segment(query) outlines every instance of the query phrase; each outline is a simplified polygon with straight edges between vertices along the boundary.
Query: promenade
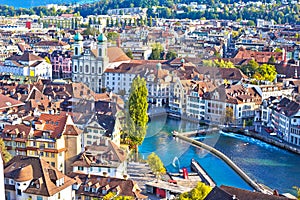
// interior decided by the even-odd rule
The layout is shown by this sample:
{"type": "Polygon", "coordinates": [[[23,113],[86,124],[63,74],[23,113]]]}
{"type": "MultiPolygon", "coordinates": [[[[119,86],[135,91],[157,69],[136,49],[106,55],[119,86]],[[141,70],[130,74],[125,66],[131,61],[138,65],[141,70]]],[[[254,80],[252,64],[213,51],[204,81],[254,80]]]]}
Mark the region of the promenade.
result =
{"type": "Polygon", "coordinates": [[[173,132],[173,136],[183,140],[196,146],[204,149],[207,150],[213,154],[220,158],[225,162],[242,178],[252,187],[257,191],[267,194],[271,194],[274,192],[273,191],[261,186],[261,185],[252,180],[244,171],[237,166],[234,162],[221,152],[210,146],[198,141],[194,140],[190,138],[186,137],[184,133],[181,133],[173,132]]]}

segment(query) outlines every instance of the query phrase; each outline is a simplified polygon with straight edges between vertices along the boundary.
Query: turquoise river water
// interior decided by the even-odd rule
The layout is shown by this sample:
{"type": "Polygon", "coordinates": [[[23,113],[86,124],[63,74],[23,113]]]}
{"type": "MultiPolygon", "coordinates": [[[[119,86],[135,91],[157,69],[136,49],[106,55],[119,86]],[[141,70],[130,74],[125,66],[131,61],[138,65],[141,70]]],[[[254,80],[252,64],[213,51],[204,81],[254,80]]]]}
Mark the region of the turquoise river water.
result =
{"type": "MultiPolygon", "coordinates": [[[[266,185],[273,189],[276,189],[283,193],[287,192],[294,193],[293,186],[300,186],[300,156],[270,145],[261,141],[244,136],[231,133],[225,133],[220,132],[202,137],[196,139],[212,146],[221,151],[230,158],[253,179],[258,182],[266,185]]],[[[185,131],[199,129],[198,124],[170,118],[153,118],[148,126],[147,136],[139,149],[141,156],[146,159],[151,152],[155,152],[162,160],[168,171],[177,173],[179,168],[186,167],[189,169],[189,165],[192,158],[196,159],[215,181],[219,185],[228,185],[246,189],[252,190],[250,186],[231,169],[227,164],[217,157],[204,150],[199,149],[184,142],[175,140],[170,133],[174,130],[185,131]]]]}

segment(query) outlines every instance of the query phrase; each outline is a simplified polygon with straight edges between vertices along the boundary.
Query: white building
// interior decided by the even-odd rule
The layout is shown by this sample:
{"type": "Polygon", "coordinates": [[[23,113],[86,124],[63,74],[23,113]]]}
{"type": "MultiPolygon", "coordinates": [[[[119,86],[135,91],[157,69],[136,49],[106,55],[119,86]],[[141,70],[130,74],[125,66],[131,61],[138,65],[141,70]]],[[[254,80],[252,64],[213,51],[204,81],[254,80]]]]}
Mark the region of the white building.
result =
{"type": "Polygon", "coordinates": [[[6,59],[5,60],[4,65],[0,67],[0,73],[10,73],[17,76],[25,76],[36,77],[40,77],[44,79],[52,79],[52,65],[48,63],[44,59],[29,52],[25,52],[21,55],[14,55],[6,59]]]}
{"type": "Polygon", "coordinates": [[[7,163],[4,170],[5,192],[5,196],[6,200],[21,200],[25,199],[46,200],[60,200],[67,199],[69,200],[73,199],[75,195],[72,191],[72,185],[75,181],[67,176],[60,172],[55,168],[50,165],[45,161],[40,158],[36,157],[20,156],[16,156],[7,163]]]}
{"type": "Polygon", "coordinates": [[[177,116],[181,116],[182,114],[186,113],[187,95],[189,90],[192,86],[192,84],[190,80],[181,80],[177,77],[174,77],[173,83],[170,86],[169,109],[170,113],[177,116]]]}
{"type": "Polygon", "coordinates": [[[279,137],[288,142],[300,146],[300,113],[299,111],[300,107],[299,103],[290,100],[286,98],[284,98],[280,100],[280,102],[275,106],[274,107],[272,113],[272,126],[279,137]]]}
{"type": "Polygon", "coordinates": [[[232,85],[226,86],[222,85],[210,93],[209,97],[206,98],[206,111],[205,120],[212,123],[223,123],[231,121],[231,123],[238,125],[243,125],[247,120],[255,121],[255,111],[258,110],[261,103],[261,97],[254,88],[246,88],[242,85],[232,85]],[[230,115],[228,109],[232,110],[230,115]]]}
{"type": "Polygon", "coordinates": [[[84,152],[78,156],[78,159],[72,164],[73,168],[73,172],[79,171],[88,174],[121,178],[125,175],[127,175],[127,156],[126,152],[118,147],[115,143],[108,139],[101,136],[98,140],[100,141],[99,145],[88,146],[84,152]]]}
{"type": "Polygon", "coordinates": [[[110,67],[112,68],[117,67],[124,62],[129,62],[130,60],[122,50],[116,47],[107,48],[107,40],[103,33],[98,36],[97,40],[97,44],[91,41],[86,41],[85,46],[83,42],[83,38],[78,32],[74,38],[75,42],[73,46],[74,46],[74,53],[72,59],[72,81],[77,82],[82,82],[86,84],[89,88],[98,93],[101,93],[103,88],[105,87],[103,74],[106,69],[110,67]]]}
{"type": "Polygon", "coordinates": [[[210,82],[206,82],[202,81],[194,84],[192,89],[188,92],[187,97],[187,104],[186,113],[188,117],[191,117],[200,120],[204,120],[205,118],[206,113],[205,112],[205,108],[206,104],[205,103],[205,99],[204,99],[206,95],[216,87],[210,82]]]}

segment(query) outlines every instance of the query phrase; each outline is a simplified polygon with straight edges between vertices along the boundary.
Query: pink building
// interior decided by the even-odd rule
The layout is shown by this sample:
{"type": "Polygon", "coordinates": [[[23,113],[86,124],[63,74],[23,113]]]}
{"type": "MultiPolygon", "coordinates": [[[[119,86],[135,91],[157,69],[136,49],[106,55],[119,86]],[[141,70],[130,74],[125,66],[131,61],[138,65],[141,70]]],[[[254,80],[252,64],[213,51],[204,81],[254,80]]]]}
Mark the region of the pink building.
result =
{"type": "Polygon", "coordinates": [[[66,51],[56,50],[50,55],[50,59],[52,66],[52,73],[53,79],[65,79],[72,78],[72,52],[70,51],[66,51]]]}

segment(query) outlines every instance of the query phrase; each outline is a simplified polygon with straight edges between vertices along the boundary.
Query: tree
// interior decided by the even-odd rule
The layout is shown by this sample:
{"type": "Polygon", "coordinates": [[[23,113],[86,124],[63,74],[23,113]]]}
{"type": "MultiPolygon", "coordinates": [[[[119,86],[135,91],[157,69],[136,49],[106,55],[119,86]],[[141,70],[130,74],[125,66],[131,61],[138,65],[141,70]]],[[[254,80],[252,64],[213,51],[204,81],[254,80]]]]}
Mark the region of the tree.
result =
{"type": "Polygon", "coordinates": [[[100,33],[99,30],[93,27],[89,27],[91,26],[87,27],[83,32],[83,35],[94,35],[92,36],[97,35],[100,33]]]}
{"type": "Polygon", "coordinates": [[[166,55],[166,59],[169,60],[173,59],[177,57],[177,53],[173,50],[169,50],[166,55]]]}
{"type": "Polygon", "coordinates": [[[277,75],[277,73],[276,69],[274,65],[264,64],[263,64],[256,70],[258,71],[254,74],[253,78],[256,78],[258,80],[263,80],[273,82],[277,75]]]}
{"type": "Polygon", "coordinates": [[[135,149],[136,155],[137,157],[138,150],[138,146],[142,144],[143,141],[146,134],[148,119],[147,111],[148,107],[147,97],[148,93],[146,85],[146,82],[144,78],[140,78],[140,76],[138,76],[134,78],[131,86],[129,98],[127,104],[128,102],[128,110],[125,117],[125,121],[126,127],[125,131],[127,134],[131,143],[131,148],[135,149]]]}
{"type": "Polygon", "coordinates": [[[5,144],[2,138],[0,138],[0,147],[2,154],[2,158],[4,161],[4,163],[7,163],[12,157],[11,155],[7,150],[5,146],[5,144]]]}
{"type": "Polygon", "coordinates": [[[189,192],[182,193],[179,197],[179,200],[202,200],[209,194],[212,189],[210,186],[208,186],[201,182],[199,182],[196,187],[189,192]]]}
{"type": "Polygon", "coordinates": [[[232,62],[228,61],[220,60],[221,61],[217,60],[214,60],[214,62],[217,67],[224,68],[235,68],[235,67],[232,62]]]}
{"type": "Polygon", "coordinates": [[[214,61],[212,60],[203,60],[202,62],[203,66],[210,67],[216,67],[216,65],[214,61]]]}
{"type": "Polygon", "coordinates": [[[254,21],[252,20],[248,20],[248,21],[247,25],[250,26],[255,26],[256,25],[254,21]]]}
{"type": "MultiPolygon", "coordinates": [[[[103,200],[109,200],[114,199],[112,198],[116,195],[112,192],[110,192],[106,194],[103,198],[103,200]]],[[[93,198],[93,200],[94,200],[94,199],[93,198]]]]}
{"type": "Polygon", "coordinates": [[[273,51],[276,52],[282,52],[282,49],[278,48],[277,48],[273,51]]]}
{"type": "Polygon", "coordinates": [[[115,200],[134,200],[135,198],[131,196],[118,196],[113,199],[115,200]]]}
{"type": "Polygon", "coordinates": [[[149,21],[149,26],[152,27],[153,25],[153,19],[151,15],[149,21]]]}
{"type": "Polygon", "coordinates": [[[107,39],[109,42],[116,41],[118,39],[119,35],[119,33],[115,32],[108,32],[107,35],[107,39]]]}
{"type": "Polygon", "coordinates": [[[126,53],[126,54],[129,58],[133,59],[133,55],[131,50],[129,48],[127,52],[126,53]]]}
{"type": "Polygon", "coordinates": [[[162,53],[164,49],[162,45],[159,43],[154,43],[152,46],[152,52],[149,58],[151,60],[160,60],[161,58],[161,53],[162,53]]]}
{"type": "Polygon", "coordinates": [[[293,189],[295,189],[297,193],[297,199],[300,200],[300,188],[296,186],[293,186],[293,189]]]}
{"type": "Polygon", "coordinates": [[[244,74],[250,77],[254,77],[253,76],[259,67],[259,64],[254,60],[250,60],[247,65],[245,65],[240,68],[244,74]]]}
{"type": "Polygon", "coordinates": [[[233,123],[234,121],[234,117],[233,108],[231,107],[226,107],[225,114],[225,123],[229,124],[227,123],[233,123]]]}
{"type": "Polygon", "coordinates": [[[161,177],[160,176],[165,174],[166,172],[166,170],[161,160],[158,155],[156,155],[153,151],[147,158],[147,163],[148,163],[150,168],[157,178],[161,177]]]}
{"type": "Polygon", "coordinates": [[[268,63],[273,64],[277,63],[276,62],[276,60],[274,56],[273,55],[269,58],[268,63]]]}
{"type": "Polygon", "coordinates": [[[48,56],[47,57],[46,55],[45,60],[48,64],[51,64],[51,62],[48,56]]]}

